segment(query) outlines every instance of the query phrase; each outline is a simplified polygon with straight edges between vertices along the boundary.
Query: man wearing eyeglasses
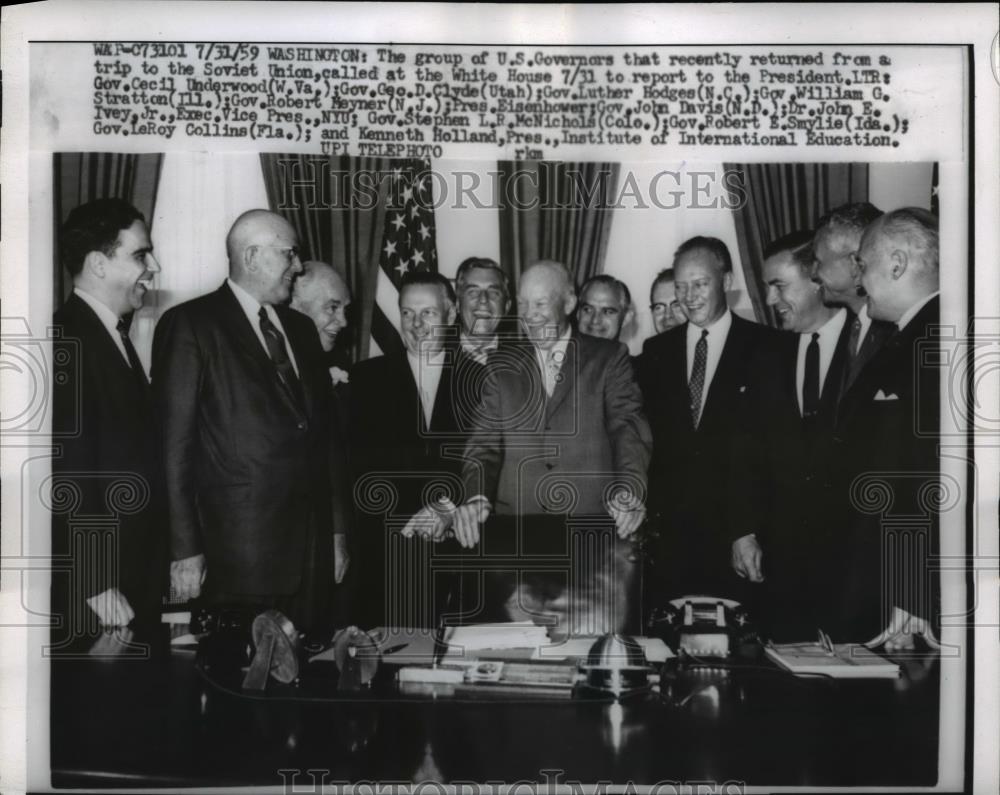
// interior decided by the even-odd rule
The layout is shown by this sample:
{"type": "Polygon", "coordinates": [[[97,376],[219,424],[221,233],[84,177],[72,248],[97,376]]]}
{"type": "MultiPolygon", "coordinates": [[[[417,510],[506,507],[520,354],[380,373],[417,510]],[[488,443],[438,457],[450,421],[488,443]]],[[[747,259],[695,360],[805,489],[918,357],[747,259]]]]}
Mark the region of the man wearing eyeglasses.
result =
{"type": "Polygon", "coordinates": [[[325,632],[334,567],[334,528],[331,497],[338,489],[331,462],[330,380],[314,325],[308,317],[286,307],[295,275],[301,271],[295,231],[285,219],[269,211],[251,210],[237,218],[226,239],[230,278],[215,292],[174,307],[163,315],[155,331],[153,357],[153,384],[163,425],[172,560],[170,572],[172,586],[180,598],[202,597],[208,604],[282,610],[306,635],[325,632]]]}

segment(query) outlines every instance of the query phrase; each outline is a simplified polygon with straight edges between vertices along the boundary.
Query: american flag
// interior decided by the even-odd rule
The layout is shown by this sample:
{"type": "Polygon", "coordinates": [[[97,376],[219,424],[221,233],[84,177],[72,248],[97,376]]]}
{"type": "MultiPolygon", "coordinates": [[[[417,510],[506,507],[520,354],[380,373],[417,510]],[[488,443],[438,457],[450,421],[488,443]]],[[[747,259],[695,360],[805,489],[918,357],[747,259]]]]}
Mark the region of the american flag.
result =
{"type": "Polygon", "coordinates": [[[372,323],[372,341],[381,351],[387,353],[401,350],[402,344],[398,335],[398,292],[401,279],[408,271],[419,270],[436,272],[438,268],[433,205],[433,180],[430,176],[430,160],[398,160],[390,170],[383,239],[380,257],[376,301],[372,323]]]}

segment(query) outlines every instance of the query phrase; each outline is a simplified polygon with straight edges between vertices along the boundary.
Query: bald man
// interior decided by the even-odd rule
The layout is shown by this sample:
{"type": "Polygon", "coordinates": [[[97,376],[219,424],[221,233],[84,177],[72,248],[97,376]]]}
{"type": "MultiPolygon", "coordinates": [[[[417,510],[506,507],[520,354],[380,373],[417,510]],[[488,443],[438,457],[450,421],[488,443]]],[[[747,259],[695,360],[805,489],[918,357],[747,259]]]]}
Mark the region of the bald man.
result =
{"type": "Polygon", "coordinates": [[[348,325],[346,312],[351,303],[351,294],[348,285],[334,267],[326,263],[318,261],[309,261],[302,264],[302,274],[295,280],[291,304],[292,308],[310,317],[316,326],[323,350],[328,353],[332,351],[338,336],[348,325]]]}
{"type": "Polygon", "coordinates": [[[569,321],[577,302],[568,270],[559,262],[542,261],[522,272],[518,292],[518,313],[527,338],[526,343],[488,361],[479,412],[465,452],[463,479],[467,498],[454,515],[454,534],[463,547],[478,547],[481,539],[481,523],[494,514],[497,533],[523,539],[520,554],[553,554],[556,567],[561,553],[566,556],[568,587],[558,578],[547,580],[528,567],[499,593],[508,618],[555,617],[556,632],[590,634],[621,630],[627,617],[629,583],[633,573],[627,541],[644,521],[647,470],[651,449],[651,436],[627,350],[623,343],[574,332],[569,321]]]}
{"type": "Polygon", "coordinates": [[[940,384],[939,279],[939,238],[937,217],[922,208],[901,208],[876,219],[864,230],[857,257],[860,284],[866,294],[870,317],[895,325],[894,332],[844,395],[838,411],[834,440],[841,446],[842,490],[851,511],[853,561],[844,598],[845,619],[856,638],[866,640],[877,631],[889,649],[913,647],[916,635],[930,636],[938,616],[938,584],[932,561],[938,550],[938,515],[933,497],[939,478],[940,384]],[[867,485],[891,489],[892,500],[880,511],[849,498],[867,485]]]}
{"type": "Polygon", "coordinates": [[[209,604],[243,606],[250,612],[279,608],[306,634],[325,632],[334,570],[334,532],[331,498],[338,486],[331,466],[330,383],[316,329],[308,317],[286,307],[295,277],[302,269],[295,230],[281,216],[257,209],[239,216],[226,239],[230,276],[217,291],[166,311],[156,328],[153,351],[153,385],[163,429],[172,561],[170,568],[171,585],[181,598],[201,597],[209,604]]]}

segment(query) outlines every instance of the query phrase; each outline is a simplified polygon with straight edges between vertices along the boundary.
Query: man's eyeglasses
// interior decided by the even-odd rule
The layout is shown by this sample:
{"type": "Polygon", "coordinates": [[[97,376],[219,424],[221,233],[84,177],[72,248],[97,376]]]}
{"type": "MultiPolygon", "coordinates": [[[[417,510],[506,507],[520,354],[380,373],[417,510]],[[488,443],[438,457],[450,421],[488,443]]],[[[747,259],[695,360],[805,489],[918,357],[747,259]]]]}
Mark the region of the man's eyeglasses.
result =
{"type": "Polygon", "coordinates": [[[280,251],[284,251],[287,260],[290,266],[296,261],[300,260],[300,253],[298,247],[290,247],[267,245],[257,244],[255,247],[275,250],[280,251]]]}

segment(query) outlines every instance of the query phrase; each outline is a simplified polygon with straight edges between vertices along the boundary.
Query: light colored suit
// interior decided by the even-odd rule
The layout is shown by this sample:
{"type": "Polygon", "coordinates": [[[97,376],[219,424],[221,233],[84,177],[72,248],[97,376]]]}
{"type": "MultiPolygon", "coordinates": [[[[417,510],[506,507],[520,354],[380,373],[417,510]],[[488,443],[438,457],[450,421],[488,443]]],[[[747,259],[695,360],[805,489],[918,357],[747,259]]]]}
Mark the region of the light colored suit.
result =
{"type": "Polygon", "coordinates": [[[651,431],[642,410],[642,399],[625,345],[575,333],[571,336],[552,397],[546,395],[541,367],[533,347],[527,344],[508,348],[489,357],[478,418],[465,450],[463,477],[467,497],[485,495],[493,507],[493,518],[484,529],[483,552],[496,559],[489,547],[500,536],[504,555],[510,556],[514,579],[506,583],[506,613],[511,619],[545,614],[572,632],[600,632],[621,629],[628,607],[625,599],[633,574],[630,545],[618,539],[604,503],[622,486],[645,500],[647,471],[651,453],[651,431]],[[550,560],[557,569],[565,560],[568,587],[537,574],[540,560],[550,560]]]}

